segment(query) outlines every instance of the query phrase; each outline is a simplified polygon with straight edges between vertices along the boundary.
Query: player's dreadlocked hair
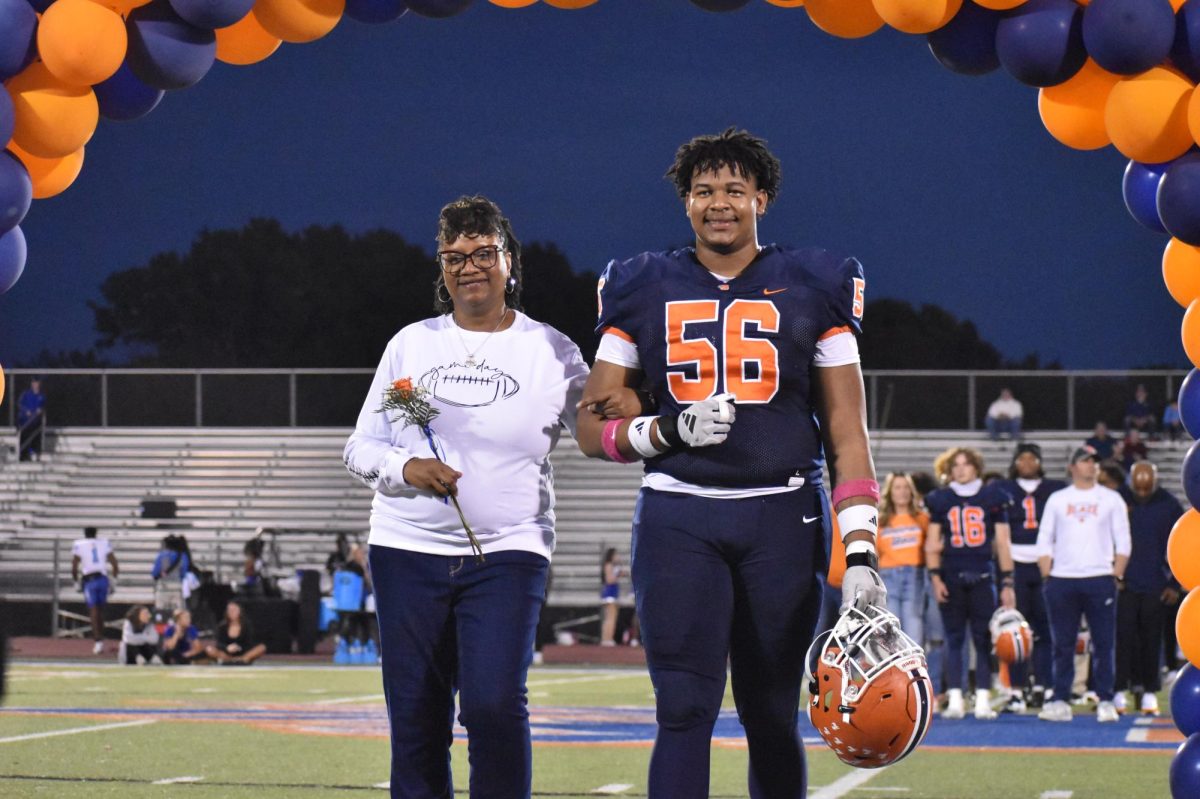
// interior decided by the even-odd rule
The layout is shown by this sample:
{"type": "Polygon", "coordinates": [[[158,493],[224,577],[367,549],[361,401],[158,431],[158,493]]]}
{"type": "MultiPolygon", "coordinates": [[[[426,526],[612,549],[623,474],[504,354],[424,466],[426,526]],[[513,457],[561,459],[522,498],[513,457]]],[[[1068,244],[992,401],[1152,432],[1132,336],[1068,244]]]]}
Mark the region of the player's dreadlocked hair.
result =
{"type": "Polygon", "coordinates": [[[781,178],[780,161],[767,149],[765,140],[756,137],[745,131],[731,127],[717,135],[696,137],[680,147],[676,153],[675,160],[665,177],[673,182],[681,199],[686,199],[689,193],[693,174],[716,171],[725,166],[746,177],[754,176],[758,189],[766,191],[769,203],[775,200],[781,178]]]}
{"type": "MultiPolygon", "coordinates": [[[[519,309],[522,286],[521,246],[513,232],[511,224],[494,202],[481,195],[461,197],[442,208],[439,217],[437,246],[451,244],[461,236],[472,237],[494,235],[500,240],[500,245],[507,254],[510,266],[510,277],[506,289],[505,302],[508,307],[519,309]]],[[[440,313],[450,312],[454,306],[444,285],[445,274],[440,269],[435,282],[435,309],[440,313]]]]}

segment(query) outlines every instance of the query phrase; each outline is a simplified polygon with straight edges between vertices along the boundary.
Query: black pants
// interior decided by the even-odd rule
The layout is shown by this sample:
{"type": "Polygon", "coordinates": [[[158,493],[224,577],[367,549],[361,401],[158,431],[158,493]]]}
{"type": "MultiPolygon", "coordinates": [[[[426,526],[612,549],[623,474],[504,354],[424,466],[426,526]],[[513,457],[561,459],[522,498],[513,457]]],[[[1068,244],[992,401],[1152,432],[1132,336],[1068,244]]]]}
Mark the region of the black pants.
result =
{"type": "Polygon", "coordinates": [[[948,571],[943,574],[948,591],[947,601],[939,604],[945,630],[947,650],[945,676],[947,688],[967,689],[966,664],[963,656],[964,646],[969,629],[976,653],[976,689],[991,690],[991,642],[988,624],[997,606],[997,595],[989,573],[948,571]]]}
{"type": "Polygon", "coordinates": [[[1124,690],[1134,686],[1140,686],[1147,691],[1156,692],[1161,689],[1159,666],[1162,643],[1164,608],[1159,594],[1136,592],[1127,589],[1118,595],[1116,654],[1116,690],[1124,690]]]}
{"type": "Polygon", "coordinates": [[[131,644],[125,644],[125,665],[132,665],[136,664],[136,658],[140,653],[147,662],[158,653],[155,644],[143,644],[139,645],[131,644]]]}

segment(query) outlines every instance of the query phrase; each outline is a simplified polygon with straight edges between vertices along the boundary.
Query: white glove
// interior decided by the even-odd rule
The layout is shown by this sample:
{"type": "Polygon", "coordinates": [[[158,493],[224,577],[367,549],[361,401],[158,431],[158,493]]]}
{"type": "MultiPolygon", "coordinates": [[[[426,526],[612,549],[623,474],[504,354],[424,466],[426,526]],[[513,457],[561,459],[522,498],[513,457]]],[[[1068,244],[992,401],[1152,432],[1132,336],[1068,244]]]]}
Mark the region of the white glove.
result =
{"type": "Polygon", "coordinates": [[[685,444],[691,447],[702,447],[722,443],[726,438],[736,417],[736,409],[734,405],[734,394],[724,393],[690,405],[679,415],[677,423],[678,434],[685,444]]]}
{"type": "Polygon", "coordinates": [[[878,607],[886,607],[887,590],[877,571],[866,565],[857,565],[846,568],[842,582],[842,598],[841,611],[853,606],[864,612],[869,604],[878,607]]]}

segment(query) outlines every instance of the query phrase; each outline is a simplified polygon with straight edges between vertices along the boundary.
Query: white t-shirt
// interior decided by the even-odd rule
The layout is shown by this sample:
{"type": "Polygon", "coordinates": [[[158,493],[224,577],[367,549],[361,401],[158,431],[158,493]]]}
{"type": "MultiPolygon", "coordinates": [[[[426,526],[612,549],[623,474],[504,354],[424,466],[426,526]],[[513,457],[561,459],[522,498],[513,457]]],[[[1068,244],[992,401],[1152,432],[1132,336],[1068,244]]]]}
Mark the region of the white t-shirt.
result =
{"type": "Polygon", "coordinates": [[[558,442],[563,424],[574,433],[576,410],[589,370],[576,345],[555,329],[518,312],[511,327],[491,333],[459,330],[450,314],[405,326],[388,344],[343,456],[351,474],[376,491],[372,506],[370,544],[441,555],[469,556],[470,544],[453,504],[404,483],[402,469],[409,459],[434,457],[430,443],[418,427],[390,421],[397,413],[377,413],[385,390],[395,379],[410,378],[414,386],[428,390],[427,399],[441,414],[430,424],[441,459],[464,476],[457,481],[459,505],[485,552],[523,550],[549,557],[554,548],[553,477],[548,455],[558,442]],[[469,352],[478,365],[465,366],[469,352]]]}
{"type": "Polygon", "coordinates": [[[1014,398],[1012,399],[997,399],[988,407],[987,416],[994,418],[1021,418],[1023,415],[1023,408],[1021,403],[1014,398]]]}
{"type": "Polygon", "coordinates": [[[1037,541],[1038,557],[1050,556],[1053,560],[1050,574],[1054,577],[1081,578],[1112,575],[1114,555],[1128,556],[1131,551],[1131,540],[1127,505],[1117,492],[1099,485],[1084,490],[1073,485],[1049,495],[1040,524],[1037,541]]]}
{"type": "Polygon", "coordinates": [[[112,548],[108,539],[98,537],[77,539],[73,545],[73,556],[79,557],[81,573],[84,577],[93,574],[106,574],[107,560],[112,548]]]}

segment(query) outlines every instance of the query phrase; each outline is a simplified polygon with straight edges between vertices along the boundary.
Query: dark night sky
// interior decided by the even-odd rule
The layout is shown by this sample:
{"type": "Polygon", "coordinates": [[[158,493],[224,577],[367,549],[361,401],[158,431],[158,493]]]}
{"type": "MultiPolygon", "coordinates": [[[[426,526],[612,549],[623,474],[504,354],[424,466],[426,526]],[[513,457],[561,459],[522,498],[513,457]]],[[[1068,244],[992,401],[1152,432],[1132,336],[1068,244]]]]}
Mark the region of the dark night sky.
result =
{"type": "Polygon", "coordinates": [[[23,227],[31,247],[25,275],[0,301],[0,363],[27,360],[43,349],[85,349],[93,344],[92,314],[85,305],[107,273],[143,264],[158,251],[186,248],[201,228],[240,227],[252,216],[278,217],[289,229],[337,222],[356,232],[382,225],[422,244],[432,241],[439,206],[463,192],[484,192],[501,203],[522,239],[556,241],[576,267],[598,269],[610,258],[689,241],[690,230],[672,188],[661,178],[679,142],[735,124],[765,137],[784,164],[782,193],[759,229],[762,241],[821,245],[859,256],[867,270],[868,296],[936,303],[976,323],[983,336],[1012,358],[1034,351],[1074,368],[1123,368],[1156,363],[1186,364],[1177,333],[1182,313],[1161,285],[1160,258],[1167,239],[1138,227],[1124,209],[1119,186],[1125,162],[1111,147],[1096,154],[1071,151],[1054,141],[1039,123],[1035,91],[1000,71],[977,79],[948,73],[930,54],[923,39],[884,30],[860,42],[835,39],[813,27],[802,9],[779,9],[757,0],[737,13],[709,14],[683,0],[605,0],[578,12],[541,6],[509,11],[478,0],[463,15],[442,21],[408,15],[392,25],[366,26],[347,19],[316,44],[285,47],[251,68],[218,64],[198,86],[168,95],[156,111],[134,123],[101,122],[79,180],[63,196],[35,203],[23,227]]]}

